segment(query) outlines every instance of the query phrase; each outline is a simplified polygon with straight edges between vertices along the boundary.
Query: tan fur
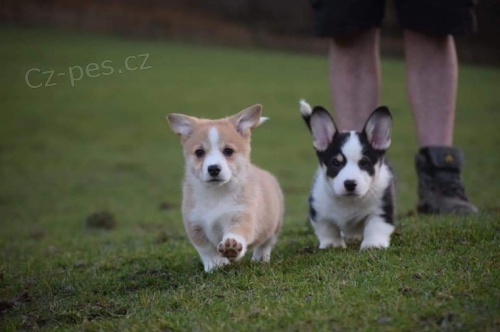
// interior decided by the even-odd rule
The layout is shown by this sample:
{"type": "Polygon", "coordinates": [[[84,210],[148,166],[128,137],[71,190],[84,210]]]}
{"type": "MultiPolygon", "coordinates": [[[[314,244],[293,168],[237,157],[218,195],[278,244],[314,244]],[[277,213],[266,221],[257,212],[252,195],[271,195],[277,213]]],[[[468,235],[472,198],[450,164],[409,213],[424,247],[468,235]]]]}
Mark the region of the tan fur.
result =
{"type": "Polygon", "coordinates": [[[260,124],[260,105],[256,105],[229,118],[216,120],[199,119],[178,114],[169,114],[168,119],[173,131],[180,135],[186,162],[186,169],[183,187],[183,218],[186,231],[190,239],[199,252],[207,271],[243,257],[247,248],[254,248],[253,260],[269,261],[270,252],[276,241],[282,225],[283,213],[283,196],[277,180],[270,173],[250,164],[250,131],[260,124]],[[229,147],[235,151],[233,155],[225,158],[232,175],[231,181],[221,185],[206,183],[200,179],[198,174],[203,171],[203,159],[195,156],[195,151],[201,148],[210,152],[210,128],[216,128],[219,140],[218,149],[222,151],[229,147]],[[237,245],[235,248],[226,246],[237,245]]]}

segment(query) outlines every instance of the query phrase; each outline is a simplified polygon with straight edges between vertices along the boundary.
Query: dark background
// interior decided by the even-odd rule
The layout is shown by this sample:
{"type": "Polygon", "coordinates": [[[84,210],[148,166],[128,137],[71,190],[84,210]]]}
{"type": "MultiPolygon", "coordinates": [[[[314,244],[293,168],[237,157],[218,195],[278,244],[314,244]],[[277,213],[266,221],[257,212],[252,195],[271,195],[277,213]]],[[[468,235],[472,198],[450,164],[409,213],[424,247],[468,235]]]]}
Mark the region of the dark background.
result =
{"type": "MultiPolygon", "coordinates": [[[[312,37],[311,11],[308,0],[121,0],[71,0],[67,1],[59,0],[36,1],[32,0],[4,0],[0,6],[0,20],[3,24],[36,27],[49,27],[82,31],[87,31],[143,38],[165,38],[207,44],[213,44],[244,47],[255,47],[321,53],[326,50],[327,40],[312,37]]],[[[456,38],[460,61],[477,64],[500,64],[499,44],[500,40],[500,0],[480,0],[476,9],[479,30],[476,34],[456,38]]],[[[400,56],[404,53],[401,44],[401,32],[394,14],[393,2],[389,1],[383,28],[382,51],[385,55],[400,56]]]]}

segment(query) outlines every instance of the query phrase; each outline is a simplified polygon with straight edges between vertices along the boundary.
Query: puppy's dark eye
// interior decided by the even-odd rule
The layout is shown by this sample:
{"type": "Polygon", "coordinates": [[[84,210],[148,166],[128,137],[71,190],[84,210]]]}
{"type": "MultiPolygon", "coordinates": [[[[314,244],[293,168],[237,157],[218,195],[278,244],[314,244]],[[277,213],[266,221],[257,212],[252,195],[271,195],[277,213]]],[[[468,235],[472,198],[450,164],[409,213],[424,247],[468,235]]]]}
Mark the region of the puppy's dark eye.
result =
{"type": "Polygon", "coordinates": [[[196,157],[201,158],[205,155],[205,151],[202,149],[197,149],[195,152],[196,157]]]}
{"type": "Polygon", "coordinates": [[[340,167],[342,164],[338,159],[334,158],[333,160],[332,158],[331,165],[335,167],[340,167]]]}
{"type": "Polygon", "coordinates": [[[359,166],[362,167],[368,166],[370,164],[370,160],[366,157],[363,157],[358,163],[359,166]]]}
{"type": "Polygon", "coordinates": [[[223,154],[227,157],[229,157],[233,155],[234,151],[234,150],[230,148],[226,148],[223,150],[223,154]]]}

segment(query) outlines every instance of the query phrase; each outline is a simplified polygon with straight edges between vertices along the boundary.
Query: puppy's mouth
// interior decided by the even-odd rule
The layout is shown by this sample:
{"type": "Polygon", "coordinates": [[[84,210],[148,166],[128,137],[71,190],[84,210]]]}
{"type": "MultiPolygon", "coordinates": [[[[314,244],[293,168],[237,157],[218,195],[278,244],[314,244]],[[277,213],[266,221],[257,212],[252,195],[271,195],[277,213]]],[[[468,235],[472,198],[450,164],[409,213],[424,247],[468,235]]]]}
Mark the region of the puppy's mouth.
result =
{"type": "Polygon", "coordinates": [[[343,197],[354,198],[360,197],[361,196],[357,193],[352,192],[348,192],[346,193],[345,193],[342,195],[343,197]]]}
{"type": "Polygon", "coordinates": [[[210,178],[210,179],[206,181],[206,183],[216,185],[222,185],[226,183],[227,181],[227,180],[220,178],[210,178]]]}

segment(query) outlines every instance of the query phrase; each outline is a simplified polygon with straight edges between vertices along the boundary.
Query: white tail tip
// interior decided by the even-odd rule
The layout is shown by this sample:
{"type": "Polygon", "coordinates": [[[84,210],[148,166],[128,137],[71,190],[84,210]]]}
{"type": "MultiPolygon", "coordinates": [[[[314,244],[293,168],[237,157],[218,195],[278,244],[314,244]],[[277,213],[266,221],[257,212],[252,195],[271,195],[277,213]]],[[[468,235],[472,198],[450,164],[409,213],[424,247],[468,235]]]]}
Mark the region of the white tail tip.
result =
{"type": "Polygon", "coordinates": [[[302,99],[299,101],[300,107],[300,113],[304,116],[308,116],[312,114],[312,109],[310,105],[304,100],[306,99],[302,99]]]}
{"type": "Polygon", "coordinates": [[[260,119],[258,125],[260,125],[270,119],[267,117],[260,117],[260,119]]]}

